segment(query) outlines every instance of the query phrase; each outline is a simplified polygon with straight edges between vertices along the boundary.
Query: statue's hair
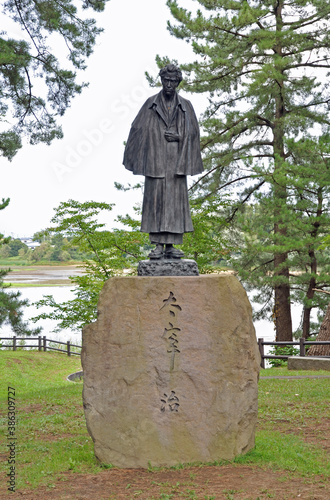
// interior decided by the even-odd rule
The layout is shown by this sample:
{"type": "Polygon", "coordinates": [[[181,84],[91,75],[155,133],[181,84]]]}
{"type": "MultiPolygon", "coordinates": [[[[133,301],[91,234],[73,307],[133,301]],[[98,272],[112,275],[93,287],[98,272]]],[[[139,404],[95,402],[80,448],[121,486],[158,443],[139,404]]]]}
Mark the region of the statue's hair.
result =
{"type": "Polygon", "coordinates": [[[177,78],[179,83],[183,80],[181,79],[183,79],[181,70],[176,66],[173,64],[168,64],[160,70],[159,75],[162,79],[166,74],[172,73],[173,74],[174,73],[177,78]]]}

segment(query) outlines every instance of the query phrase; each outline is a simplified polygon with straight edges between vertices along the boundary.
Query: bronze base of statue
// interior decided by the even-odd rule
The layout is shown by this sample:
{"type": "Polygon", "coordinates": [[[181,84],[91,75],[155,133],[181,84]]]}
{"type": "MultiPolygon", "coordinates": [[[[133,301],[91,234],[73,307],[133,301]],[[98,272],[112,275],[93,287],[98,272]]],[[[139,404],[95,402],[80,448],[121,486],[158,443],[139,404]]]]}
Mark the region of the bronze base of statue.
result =
{"type": "Polygon", "coordinates": [[[194,260],[177,258],[164,258],[158,259],[152,259],[148,260],[140,261],[138,265],[138,276],[198,276],[199,274],[197,263],[194,260]]]}

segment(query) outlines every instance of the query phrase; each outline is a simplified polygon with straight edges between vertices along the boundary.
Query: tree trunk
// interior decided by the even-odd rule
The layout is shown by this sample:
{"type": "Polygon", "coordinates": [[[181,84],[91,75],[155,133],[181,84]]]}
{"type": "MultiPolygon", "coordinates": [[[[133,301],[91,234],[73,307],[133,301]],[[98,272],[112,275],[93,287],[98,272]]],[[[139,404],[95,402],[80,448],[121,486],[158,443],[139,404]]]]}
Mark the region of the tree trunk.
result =
{"type": "MultiPolygon", "coordinates": [[[[317,268],[317,261],[314,249],[315,245],[313,243],[308,253],[310,260],[310,267],[311,277],[306,295],[306,297],[309,302],[313,299],[315,291],[316,284],[317,268]]],[[[320,223],[319,219],[322,215],[323,211],[323,189],[319,187],[317,191],[318,195],[318,203],[316,215],[317,215],[317,219],[312,226],[311,237],[315,240],[318,234],[320,227],[320,223]]],[[[303,317],[303,328],[302,337],[306,339],[310,336],[310,323],[311,307],[305,307],[303,317]]]]}
{"type": "MultiPolygon", "coordinates": [[[[330,341],[330,302],[327,309],[327,310],[316,339],[318,341],[330,341]]],[[[319,346],[313,345],[308,351],[307,356],[330,356],[330,345],[323,345],[319,346]]]]}
{"type": "MultiPolygon", "coordinates": [[[[309,251],[309,255],[311,259],[311,273],[313,273],[312,277],[311,277],[306,295],[306,298],[310,301],[314,296],[314,290],[316,285],[316,281],[315,277],[317,272],[317,263],[314,251],[309,251]]],[[[311,307],[305,306],[304,309],[303,314],[302,337],[306,340],[310,335],[310,325],[311,307]]]]}
{"type": "MultiPolygon", "coordinates": [[[[283,120],[285,115],[284,88],[284,76],[282,67],[278,67],[276,83],[278,90],[275,100],[275,118],[273,130],[274,166],[274,172],[273,177],[274,181],[273,188],[275,205],[274,218],[275,222],[274,225],[275,245],[281,245],[287,236],[287,229],[282,219],[282,213],[283,207],[287,202],[287,190],[285,180],[285,176],[282,171],[285,159],[284,136],[283,120]]],[[[274,312],[275,317],[276,341],[292,341],[292,326],[290,296],[289,269],[286,262],[288,256],[286,252],[282,251],[274,254],[274,275],[280,277],[274,288],[275,304],[274,312]]],[[[281,35],[283,28],[282,12],[284,4],[283,0],[279,0],[276,5],[275,9],[276,23],[276,33],[281,36],[276,37],[276,42],[273,48],[274,52],[279,58],[283,58],[282,45],[282,39],[281,35]]]]}
{"type": "MultiPolygon", "coordinates": [[[[274,289],[275,299],[275,307],[274,311],[275,319],[276,341],[292,341],[292,321],[291,316],[290,293],[289,283],[277,284],[274,289]]],[[[288,268],[281,269],[280,271],[276,271],[276,267],[282,262],[286,261],[286,254],[274,255],[275,270],[276,276],[284,276],[288,281],[289,277],[289,272],[288,268]]]]}

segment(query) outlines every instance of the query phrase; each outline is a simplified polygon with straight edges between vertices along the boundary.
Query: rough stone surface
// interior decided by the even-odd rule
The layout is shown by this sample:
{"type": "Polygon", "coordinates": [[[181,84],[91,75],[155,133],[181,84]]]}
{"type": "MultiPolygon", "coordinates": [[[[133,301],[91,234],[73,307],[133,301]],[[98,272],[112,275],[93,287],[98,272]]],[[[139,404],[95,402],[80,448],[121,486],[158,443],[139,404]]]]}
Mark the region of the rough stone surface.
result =
{"type": "Polygon", "coordinates": [[[311,357],[305,356],[294,356],[288,358],[288,370],[330,370],[330,358],[311,357]]]}
{"type": "Polygon", "coordinates": [[[196,277],[115,277],[106,282],[100,296],[98,320],[83,329],[82,363],[84,374],[83,400],[88,430],[94,441],[95,456],[102,462],[122,467],[170,466],[181,463],[230,459],[253,448],[257,414],[257,385],[260,363],[260,357],[251,315],[251,307],[245,291],[233,275],[203,275],[196,277]]]}
{"type": "Polygon", "coordinates": [[[198,276],[199,274],[197,263],[193,260],[187,259],[162,259],[158,260],[148,260],[140,261],[138,265],[138,276],[198,276]]]}

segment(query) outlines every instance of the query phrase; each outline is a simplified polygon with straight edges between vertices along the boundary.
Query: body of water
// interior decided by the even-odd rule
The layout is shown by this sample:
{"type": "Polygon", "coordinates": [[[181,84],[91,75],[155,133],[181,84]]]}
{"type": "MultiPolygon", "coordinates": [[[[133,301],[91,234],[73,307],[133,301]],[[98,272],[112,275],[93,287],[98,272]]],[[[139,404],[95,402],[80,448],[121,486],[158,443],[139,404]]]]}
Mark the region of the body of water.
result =
{"type": "MultiPolygon", "coordinates": [[[[75,344],[81,345],[81,332],[76,332],[68,329],[55,333],[53,331],[57,323],[53,320],[40,320],[37,325],[31,322],[31,318],[50,309],[50,308],[37,309],[33,304],[43,298],[44,295],[53,295],[56,302],[63,302],[74,298],[73,286],[52,286],[32,287],[33,286],[19,289],[22,299],[28,299],[31,305],[24,310],[24,318],[32,327],[41,326],[43,330],[40,335],[46,335],[49,339],[65,342],[69,340],[75,344]]],[[[36,272],[30,275],[26,272],[23,273],[15,272],[15,276],[9,275],[8,281],[14,282],[14,276],[16,283],[22,282],[26,283],[46,282],[51,285],[53,279],[56,283],[62,279],[67,281],[69,276],[78,272],[77,268],[72,269],[59,267],[57,268],[52,268],[47,271],[44,267],[40,275],[36,272]]],[[[264,340],[271,341],[275,338],[274,324],[270,321],[264,320],[254,322],[257,338],[264,338],[264,340]]],[[[294,329],[298,327],[301,319],[301,307],[293,305],[292,310],[293,325],[294,329]]],[[[0,329],[0,337],[11,337],[13,333],[8,325],[3,325],[0,329]]]]}
{"type": "MultiPolygon", "coordinates": [[[[33,303],[42,299],[44,295],[52,295],[56,302],[63,302],[74,298],[73,288],[70,286],[48,286],[43,287],[29,287],[20,289],[14,288],[11,290],[15,291],[19,290],[21,294],[21,299],[28,299],[31,305],[25,308],[24,309],[24,320],[27,321],[31,328],[42,327],[41,335],[46,335],[47,338],[64,342],[69,341],[75,344],[81,345],[81,332],[76,332],[68,329],[55,333],[53,331],[57,324],[57,322],[49,319],[45,320],[39,320],[38,323],[32,323],[31,318],[36,316],[42,312],[50,312],[52,308],[46,307],[38,309],[33,303]]],[[[3,325],[0,328],[0,337],[10,337],[14,335],[9,325],[3,325]]]]}

